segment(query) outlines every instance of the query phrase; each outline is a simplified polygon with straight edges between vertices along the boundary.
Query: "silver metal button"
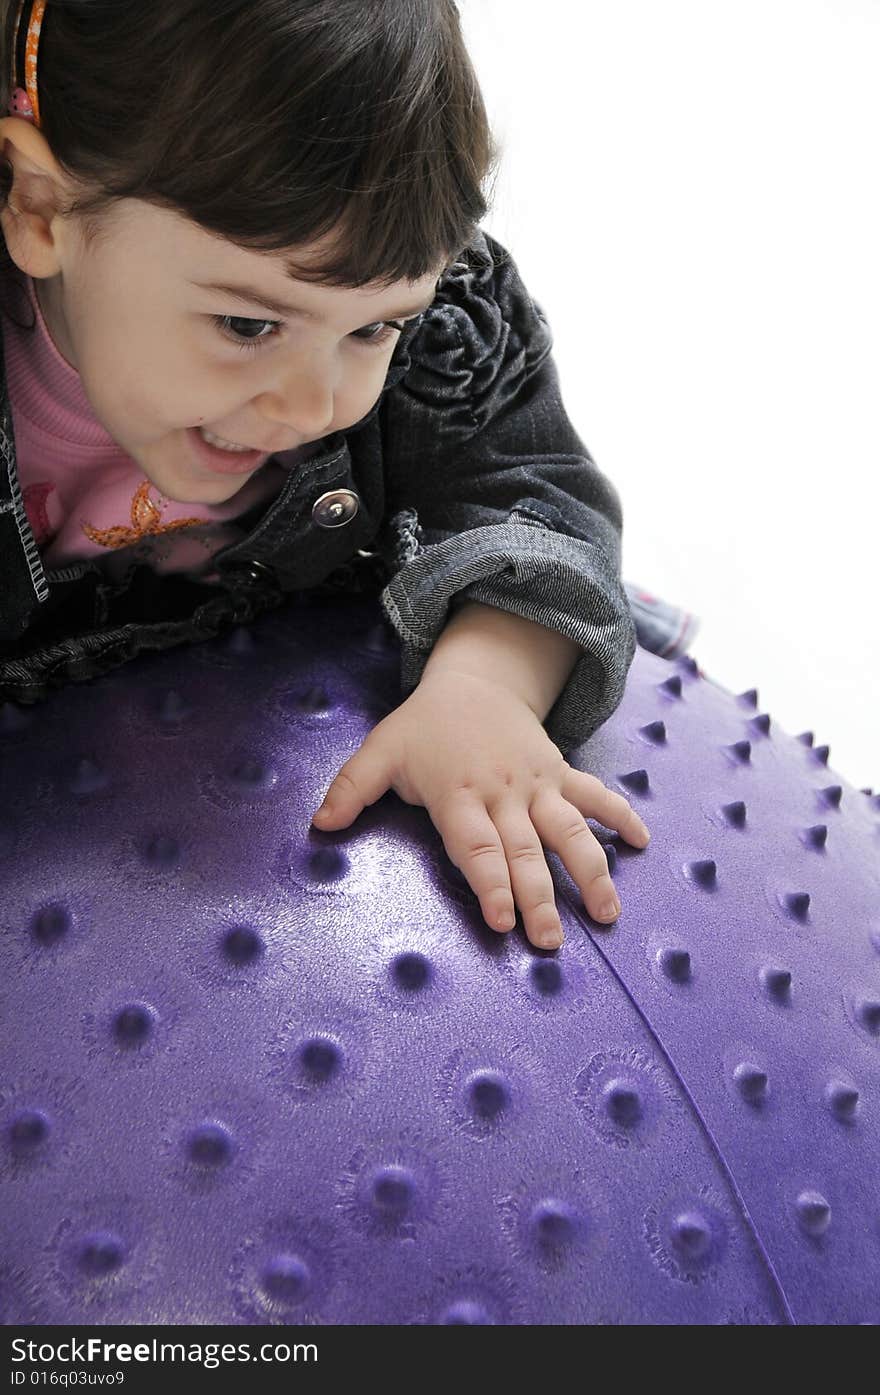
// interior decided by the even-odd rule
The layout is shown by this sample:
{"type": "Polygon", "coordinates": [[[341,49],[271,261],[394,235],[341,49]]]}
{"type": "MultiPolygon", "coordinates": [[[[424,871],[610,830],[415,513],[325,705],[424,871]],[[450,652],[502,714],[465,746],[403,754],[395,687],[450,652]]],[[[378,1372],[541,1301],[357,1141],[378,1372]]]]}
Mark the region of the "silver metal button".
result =
{"type": "Polygon", "coordinates": [[[330,528],[338,527],[350,522],[357,514],[360,502],[357,493],[348,489],[338,489],[327,492],[319,497],[312,507],[312,518],[319,527],[330,528]]]}

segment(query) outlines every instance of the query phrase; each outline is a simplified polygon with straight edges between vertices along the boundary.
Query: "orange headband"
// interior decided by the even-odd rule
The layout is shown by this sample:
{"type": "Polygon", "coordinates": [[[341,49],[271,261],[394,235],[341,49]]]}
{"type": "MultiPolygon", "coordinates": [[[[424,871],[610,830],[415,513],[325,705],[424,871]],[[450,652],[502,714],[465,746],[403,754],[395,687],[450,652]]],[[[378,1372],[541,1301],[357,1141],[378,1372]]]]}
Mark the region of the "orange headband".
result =
{"type": "Polygon", "coordinates": [[[30,120],[40,129],[40,123],[37,75],[37,53],[47,0],[34,0],[31,11],[25,46],[25,90],[18,86],[17,53],[19,29],[26,0],[20,0],[12,47],[12,93],[9,105],[10,114],[30,120]]]}

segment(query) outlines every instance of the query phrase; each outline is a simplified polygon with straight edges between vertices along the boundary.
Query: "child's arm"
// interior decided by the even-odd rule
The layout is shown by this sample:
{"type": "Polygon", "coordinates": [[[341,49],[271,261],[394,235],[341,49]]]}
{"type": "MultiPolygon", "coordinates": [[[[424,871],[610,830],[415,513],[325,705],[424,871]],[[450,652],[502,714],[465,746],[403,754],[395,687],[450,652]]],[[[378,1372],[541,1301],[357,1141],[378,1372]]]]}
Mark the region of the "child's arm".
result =
{"type": "Polygon", "coordinates": [[[562,406],[547,322],[527,293],[511,260],[495,261],[504,249],[481,234],[476,251],[490,254],[474,267],[459,265],[441,281],[437,298],[413,338],[399,347],[396,381],[380,411],[390,527],[378,543],[394,573],[381,601],[402,642],[402,687],[410,696],[375,728],[338,773],[314,822],[325,831],[345,827],[389,789],[428,810],[450,858],[474,888],[489,926],[509,930],[518,904],[530,941],[547,949],[561,943],[561,927],[542,843],[558,851],[594,919],[609,922],[620,910],[603,849],[584,820],[590,816],[644,848],[649,833],[623,796],[608,790],[595,776],[568,766],[560,750],[584,742],[619,704],[636,643],[634,622],[620,577],[621,512],[618,497],[577,436],[562,406]]]}
{"type": "Polygon", "coordinates": [[[457,608],[438,639],[426,664],[423,677],[440,668],[490,679],[506,687],[524,701],[542,723],[562,690],[579,656],[579,646],[567,637],[523,617],[469,599],[457,608]]]}

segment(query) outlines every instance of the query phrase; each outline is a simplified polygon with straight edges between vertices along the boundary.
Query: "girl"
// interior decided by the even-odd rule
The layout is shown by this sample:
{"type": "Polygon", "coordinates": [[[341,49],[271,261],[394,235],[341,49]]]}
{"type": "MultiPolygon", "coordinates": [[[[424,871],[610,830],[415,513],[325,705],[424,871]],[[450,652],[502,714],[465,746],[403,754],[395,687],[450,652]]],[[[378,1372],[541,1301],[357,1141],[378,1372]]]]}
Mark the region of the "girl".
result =
{"type": "Polygon", "coordinates": [[[494,930],[511,929],[518,905],[531,943],[552,949],[563,938],[542,843],[559,852],[595,918],[607,924],[620,910],[603,850],[584,820],[591,816],[641,848],[650,834],[624,797],[567,764],[561,752],[586,740],[618,707],[637,642],[632,607],[618,575],[622,517],[618,497],[575,433],[561,402],[548,325],[503,247],[477,226],[487,211],[482,189],[498,158],[452,0],[17,0],[4,4],[0,144],[3,318],[0,405],[0,698],[31,704],[65,682],[88,680],[146,651],[206,639],[308,587],[381,585],[381,607],[402,641],[402,702],[339,770],[314,824],[340,830],[389,789],[426,808],[494,930]]]}

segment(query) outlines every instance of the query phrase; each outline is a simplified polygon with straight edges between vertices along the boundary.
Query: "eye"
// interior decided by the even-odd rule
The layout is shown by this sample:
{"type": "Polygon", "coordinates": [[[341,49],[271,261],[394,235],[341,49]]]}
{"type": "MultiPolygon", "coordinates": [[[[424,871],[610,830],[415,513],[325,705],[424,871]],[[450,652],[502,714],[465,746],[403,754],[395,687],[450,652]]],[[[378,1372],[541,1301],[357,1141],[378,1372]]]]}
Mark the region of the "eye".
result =
{"type": "Polygon", "coordinates": [[[237,317],[213,315],[212,319],[225,338],[244,350],[256,351],[262,343],[278,337],[278,334],[266,335],[239,335],[239,331],[230,329],[232,325],[261,327],[268,326],[275,330],[282,329],[282,323],[269,320],[259,320],[237,317]]]}
{"type": "MultiPolygon", "coordinates": [[[[283,328],[283,322],[228,316],[215,315],[211,317],[217,327],[226,339],[245,351],[255,351],[263,344],[279,337],[279,333],[263,334],[253,334],[243,333],[237,328],[233,330],[232,326],[263,327],[269,326],[270,330],[279,331],[283,328]]],[[[383,345],[396,332],[401,332],[412,320],[405,321],[378,322],[353,332],[351,337],[370,346],[383,345]]],[[[418,316],[412,319],[422,318],[418,316]]]]}
{"type": "Polygon", "coordinates": [[[362,329],[354,332],[352,336],[370,345],[382,345],[397,331],[402,331],[406,322],[399,321],[381,322],[366,326],[362,329]]]}

